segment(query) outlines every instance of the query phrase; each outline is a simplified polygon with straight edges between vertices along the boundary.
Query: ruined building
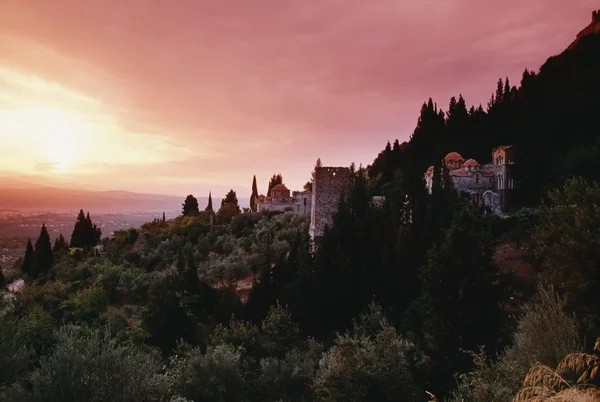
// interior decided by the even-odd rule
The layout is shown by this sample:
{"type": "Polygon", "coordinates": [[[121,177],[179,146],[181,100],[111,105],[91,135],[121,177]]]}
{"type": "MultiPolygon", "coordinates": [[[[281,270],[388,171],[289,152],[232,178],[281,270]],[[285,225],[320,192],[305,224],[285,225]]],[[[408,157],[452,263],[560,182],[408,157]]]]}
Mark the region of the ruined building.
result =
{"type": "Polygon", "coordinates": [[[276,185],[271,191],[271,196],[267,197],[260,195],[257,200],[257,211],[290,211],[311,216],[309,234],[315,244],[321,239],[327,227],[332,227],[334,215],[337,211],[341,195],[349,187],[351,176],[351,169],[346,167],[316,167],[312,191],[306,191],[302,192],[296,191],[291,194],[289,189],[283,184],[276,185]]]}
{"type": "Polygon", "coordinates": [[[283,184],[278,184],[271,189],[271,196],[267,197],[260,195],[257,200],[257,212],[269,210],[270,211],[283,211],[290,210],[300,214],[311,215],[312,199],[311,191],[305,192],[294,191],[290,196],[290,190],[283,184]]]}
{"type": "Polygon", "coordinates": [[[347,190],[350,184],[352,174],[350,168],[344,167],[316,167],[312,191],[312,202],[311,221],[309,231],[310,236],[314,243],[318,243],[328,227],[332,227],[333,223],[333,217],[337,211],[341,195],[343,191],[347,190]]]}
{"type": "Polygon", "coordinates": [[[591,34],[595,34],[600,33],[600,10],[592,11],[592,20],[590,24],[585,28],[578,33],[575,40],[567,49],[572,49],[576,45],[578,41],[582,39],[582,38],[591,34]]]}
{"type": "MultiPolygon", "coordinates": [[[[473,159],[465,160],[458,152],[452,152],[446,155],[442,162],[443,166],[447,169],[454,186],[459,193],[469,196],[476,203],[485,206],[492,213],[501,214],[509,208],[511,199],[512,191],[515,187],[515,182],[513,173],[514,153],[512,146],[500,146],[493,149],[491,162],[483,166],[473,159]]],[[[425,174],[425,179],[428,192],[432,193],[434,167],[430,166],[425,174]]]]}

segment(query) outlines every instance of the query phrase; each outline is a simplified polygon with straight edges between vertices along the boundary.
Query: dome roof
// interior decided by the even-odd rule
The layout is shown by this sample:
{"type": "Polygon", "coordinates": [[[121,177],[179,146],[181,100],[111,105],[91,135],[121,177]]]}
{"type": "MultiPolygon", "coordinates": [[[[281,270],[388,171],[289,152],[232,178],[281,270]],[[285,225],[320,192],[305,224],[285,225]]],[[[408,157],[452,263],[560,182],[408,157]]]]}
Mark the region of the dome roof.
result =
{"type": "Polygon", "coordinates": [[[444,161],[451,161],[464,160],[464,159],[459,153],[455,152],[450,152],[445,156],[444,161]]]}
{"type": "Polygon", "coordinates": [[[474,167],[478,167],[481,165],[474,159],[468,159],[463,165],[463,166],[474,167]]]}
{"type": "Polygon", "coordinates": [[[271,191],[289,191],[289,189],[283,184],[278,184],[272,188],[271,191]]]}

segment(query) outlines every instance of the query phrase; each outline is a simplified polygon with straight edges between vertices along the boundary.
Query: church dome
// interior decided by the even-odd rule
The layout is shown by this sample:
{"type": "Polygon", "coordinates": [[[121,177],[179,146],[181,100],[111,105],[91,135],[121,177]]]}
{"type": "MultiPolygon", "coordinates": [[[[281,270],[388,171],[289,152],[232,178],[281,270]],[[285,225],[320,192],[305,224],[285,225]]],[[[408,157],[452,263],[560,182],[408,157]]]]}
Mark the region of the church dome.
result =
{"type": "Polygon", "coordinates": [[[464,161],[464,159],[459,153],[455,152],[450,152],[445,156],[444,161],[448,162],[449,161],[464,161]]]}
{"type": "Polygon", "coordinates": [[[468,159],[463,165],[463,166],[470,167],[478,167],[481,165],[474,159],[468,159]]]}

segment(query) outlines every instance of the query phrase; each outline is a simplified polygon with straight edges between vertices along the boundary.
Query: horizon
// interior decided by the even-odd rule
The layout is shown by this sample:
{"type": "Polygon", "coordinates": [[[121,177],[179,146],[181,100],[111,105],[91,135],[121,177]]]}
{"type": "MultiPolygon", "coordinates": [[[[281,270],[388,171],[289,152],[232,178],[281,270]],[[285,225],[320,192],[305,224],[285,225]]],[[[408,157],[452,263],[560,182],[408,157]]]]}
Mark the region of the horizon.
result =
{"type": "Polygon", "coordinates": [[[520,2],[513,0],[484,4],[475,0],[439,1],[382,1],[375,4],[353,1],[330,0],[312,4],[263,0],[250,4],[240,1],[159,3],[132,0],[126,3],[93,0],[83,3],[71,0],[41,3],[30,0],[9,0],[0,5],[0,49],[5,56],[0,63],[0,140],[0,178],[44,183],[48,187],[103,191],[117,191],[170,196],[222,197],[232,188],[242,200],[250,197],[252,178],[256,174],[260,194],[265,192],[271,175],[281,173],[288,188],[299,191],[309,178],[317,157],[327,166],[369,165],[389,140],[407,141],[413,132],[422,103],[431,97],[443,111],[452,96],[464,95],[467,105],[487,104],[499,77],[507,77],[517,86],[525,69],[536,70],[551,56],[562,52],[589,22],[591,12],[598,8],[598,1],[582,0],[573,5],[559,0],[520,2]]]}

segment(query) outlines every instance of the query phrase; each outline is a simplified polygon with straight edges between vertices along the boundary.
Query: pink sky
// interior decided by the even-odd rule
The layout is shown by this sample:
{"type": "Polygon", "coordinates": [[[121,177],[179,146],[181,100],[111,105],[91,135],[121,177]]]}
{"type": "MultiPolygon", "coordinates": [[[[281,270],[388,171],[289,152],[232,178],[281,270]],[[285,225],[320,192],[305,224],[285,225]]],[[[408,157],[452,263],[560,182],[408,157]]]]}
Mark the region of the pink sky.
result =
{"type": "Polygon", "coordinates": [[[301,189],[318,157],[327,165],[370,164],[388,140],[406,140],[414,129],[421,104],[431,96],[444,110],[451,96],[462,93],[468,104],[486,103],[498,78],[507,76],[517,85],[524,68],[537,69],[550,56],[561,52],[590,20],[592,10],[600,6],[598,0],[234,0],[47,0],[2,0],[0,10],[0,172],[43,180],[47,183],[158,193],[205,196],[210,190],[219,197],[233,187],[241,198],[249,196],[252,175],[256,173],[260,192],[265,192],[270,175],[280,171],[290,189],[301,189]]]}

